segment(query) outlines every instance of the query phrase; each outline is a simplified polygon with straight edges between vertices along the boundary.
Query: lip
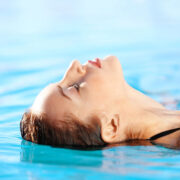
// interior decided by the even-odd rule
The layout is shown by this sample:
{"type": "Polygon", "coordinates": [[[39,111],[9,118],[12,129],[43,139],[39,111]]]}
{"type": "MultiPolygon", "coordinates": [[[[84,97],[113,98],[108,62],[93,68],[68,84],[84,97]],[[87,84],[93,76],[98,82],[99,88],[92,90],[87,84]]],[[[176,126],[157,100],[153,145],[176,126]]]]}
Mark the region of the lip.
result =
{"type": "Polygon", "coordinates": [[[88,60],[88,62],[95,66],[99,68],[101,68],[101,63],[99,58],[95,58],[93,62],[93,60],[88,60]]]}

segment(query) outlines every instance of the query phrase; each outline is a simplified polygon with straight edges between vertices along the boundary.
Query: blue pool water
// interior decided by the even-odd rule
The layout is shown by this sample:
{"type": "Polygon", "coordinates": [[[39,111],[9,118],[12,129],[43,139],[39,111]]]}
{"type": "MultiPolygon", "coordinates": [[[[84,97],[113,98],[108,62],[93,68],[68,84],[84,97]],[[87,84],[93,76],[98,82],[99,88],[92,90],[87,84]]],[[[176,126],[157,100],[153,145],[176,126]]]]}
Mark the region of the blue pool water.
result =
{"type": "Polygon", "coordinates": [[[5,179],[11,178],[16,179],[91,179],[150,179],[179,179],[180,175],[180,151],[157,146],[120,146],[103,150],[91,151],[84,151],[59,148],[55,148],[48,146],[38,145],[22,140],[19,130],[19,123],[22,114],[32,103],[38,92],[49,83],[54,82],[61,79],[65,70],[73,59],[77,59],[83,63],[89,59],[96,57],[103,57],[109,54],[117,55],[122,64],[126,80],[135,88],[143,92],[159,102],[164,104],[171,109],[180,109],[180,2],[177,0],[149,0],[125,0],[127,1],[115,0],[108,1],[104,0],[95,1],[73,0],[67,1],[49,0],[33,0],[29,1],[19,0],[1,0],[0,3],[0,178],[5,179]]]}

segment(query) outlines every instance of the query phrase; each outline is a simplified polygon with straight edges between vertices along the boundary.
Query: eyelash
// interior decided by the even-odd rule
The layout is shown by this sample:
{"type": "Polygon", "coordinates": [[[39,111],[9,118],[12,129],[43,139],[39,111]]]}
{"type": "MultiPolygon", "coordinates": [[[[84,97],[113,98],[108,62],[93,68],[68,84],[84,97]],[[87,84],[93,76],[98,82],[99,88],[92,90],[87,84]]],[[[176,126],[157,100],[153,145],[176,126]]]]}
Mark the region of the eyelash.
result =
{"type": "Polygon", "coordinates": [[[76,83],[72,85],[78,92],[80,88],[80,85],[76,83]]]}

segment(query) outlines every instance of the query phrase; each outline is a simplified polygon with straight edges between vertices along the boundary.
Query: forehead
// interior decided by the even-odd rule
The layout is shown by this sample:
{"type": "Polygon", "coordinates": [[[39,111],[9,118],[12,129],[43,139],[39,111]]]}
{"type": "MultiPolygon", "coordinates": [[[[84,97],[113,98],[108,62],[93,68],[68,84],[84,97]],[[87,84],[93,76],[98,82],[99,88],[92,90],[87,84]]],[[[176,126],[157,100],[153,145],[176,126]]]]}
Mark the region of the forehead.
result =
{"type": "Polygon", "coordinates": [[[30,110],[37,114],[45,113],[50,119],[57,119],[64,115],[64,113],[71,110],[72,108],[72,103],[68,102],[65,97],[63,97],[58,88],[55,84],[50,84],[41,91],[36,98],[30,110]]]}

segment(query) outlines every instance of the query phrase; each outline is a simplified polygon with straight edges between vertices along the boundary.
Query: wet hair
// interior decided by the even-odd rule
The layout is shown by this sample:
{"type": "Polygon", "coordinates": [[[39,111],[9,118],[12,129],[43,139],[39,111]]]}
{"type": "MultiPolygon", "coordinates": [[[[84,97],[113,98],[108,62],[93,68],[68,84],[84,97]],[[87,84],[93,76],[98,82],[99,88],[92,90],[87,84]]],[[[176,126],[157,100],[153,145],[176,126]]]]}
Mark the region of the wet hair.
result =
{"type": "Polygon", "coordinates": [[[28,111],[23,114],[22,119],[20,123],[20,129],[22,138],[28,141],[30,141],[38,144],[42,144],[56,146],[63,146],[61,147],[68,146],[75,146],[79,147],[80,146],[104,146],[106,143],[102,140],[101,135],[101,131],[100,124],[93,120],[91,124],[87,124],[80,122],[77,118],[72,115],[65,116],[62,120],[58,120],[56,124],[54,124],[49,122],[53,122],[49,119],[48,119],[46,115],[38,115],[34,114],[30,111],[28,111]]]}

